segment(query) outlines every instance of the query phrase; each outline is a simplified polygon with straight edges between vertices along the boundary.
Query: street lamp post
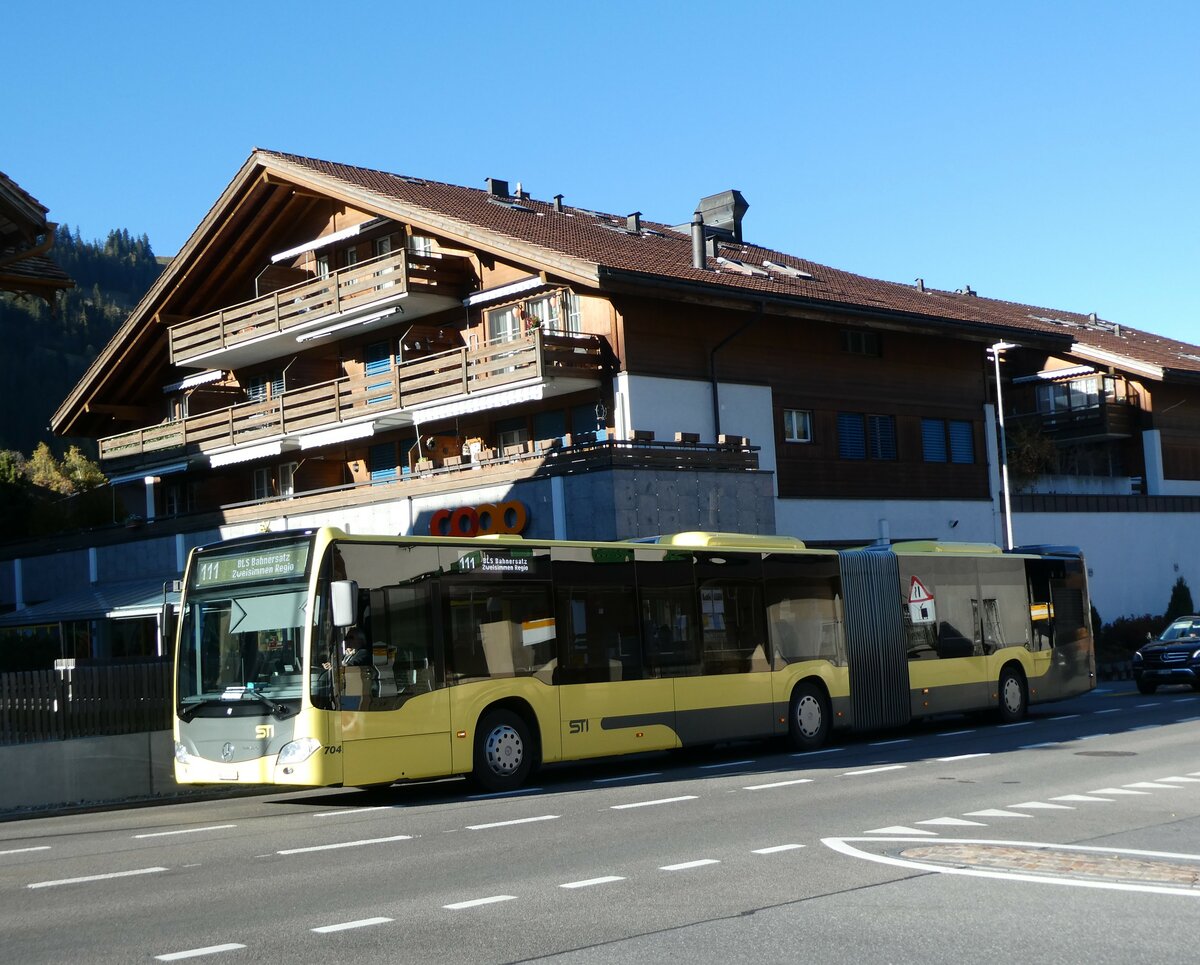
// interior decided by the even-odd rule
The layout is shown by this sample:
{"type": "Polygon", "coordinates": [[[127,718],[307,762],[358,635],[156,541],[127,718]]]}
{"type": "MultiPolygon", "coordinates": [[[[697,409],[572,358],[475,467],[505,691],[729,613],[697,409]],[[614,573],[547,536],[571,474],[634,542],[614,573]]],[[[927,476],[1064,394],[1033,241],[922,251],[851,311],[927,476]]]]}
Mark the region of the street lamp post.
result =
{"type": "Polygon", "coordinates": [[[989,349],[994,365],[996,392],[996,405],[998,421],[998,441],[1003,511],[1005,527],[1005,549],[1012,550],[1014,542],[1013,537],[1010,486],[1009,481],[1004,410],[1002,398],[1000,363],[1003,353],[1008,349],[1020,347],[1014,344],[1001,341],[993,344],[989,349]]]}

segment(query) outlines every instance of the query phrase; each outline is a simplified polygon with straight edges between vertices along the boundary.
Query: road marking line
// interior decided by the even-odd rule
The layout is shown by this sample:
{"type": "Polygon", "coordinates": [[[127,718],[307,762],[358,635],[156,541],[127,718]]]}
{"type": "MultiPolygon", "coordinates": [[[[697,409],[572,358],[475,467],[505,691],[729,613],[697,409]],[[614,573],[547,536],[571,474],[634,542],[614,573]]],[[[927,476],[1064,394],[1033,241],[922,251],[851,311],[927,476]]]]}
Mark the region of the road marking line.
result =
{"type": "Polygon", "coordinates": [[[1057,746],[1062,742],[1054,741],[1050,741],[1048,742],[1044,742],[1026,745],[1022,745],[1017,749],[1036,749],[1057,746]]]}
{"type": "Polygon", "coordinates": [[[1058,796],[1050,799],[1056,801],[1096,802],[1106,802],[1111,803],[1111,799],[1107,798],[1080,794],[1067,794],[1069,795],[1058,796]]]}
{"type": "Polygon", "coordinates": [[[970,817],[1010,817],[1031,818],[1032,815],[1001,809],[986,809],[978,811],[964,813],[970,817]]]}
{"type": "Polygon", "coordinates": [[[1073,719],[1077,718],[1081,715],[1077,714],[1067,714],[1065,715],[1058,715],[1047,719],[1050,721],[1059,721],[1073,719]]]}
{"type": "Polygon", "coordinates": [[[1174,776],[1172,777],[1165,777],[1157,780],[1164,782],[1200,783],[1200,778],[1183,776],[1174,776]]]}
{"type": "Polygon", "coordinates": [[[653,777],[662,776],[662,772],[648,772],[642,774],[594,779],[593,783],[601,784],[624,781],[630,781],[653,777]]]}
{"type": "Polygon", "coordinates": [[[290,855],[372,845],[412,839],[410,835],[397,835],[375,839],[366,839],[340,843],[311,846],[300,848],[280,850],[276,854],[285,856],[290,855]]]}
{"type": "Polygon", "coordinates": [[[1122,788],[1117,788],[1112,787],[1099,789],[1088,793],[1094,794],[1107,795],[1145,795],[1150,793],[1148,791],[1136,790],[1130,790],[1122,788]]]}
{"type": "Polygon", "coordinates": [[[935,735],[941,737],[945,737],[965,735],[975,733],[974,729],[969,729],[965,730],[962,730],[950,732],[943,732],[935,735]]]}
{"type": "Polygon", "coordinates": [[[1137,782],[1126,785],[1123,787],[1134,789],[1179,789],[1176,785],[1149,781],[1142,782],[1137,782]]]}
{"type": "Polygon", "coordinates": [[[769,783],[744,787],[743,789],[752,791],[756,790],[767,789],[810,783],[812,783],[812,779],[803,778],[769,783]]]}
{"type": "Polygon", "coordinates": [[[884,828],[875,829],[863,832],[869,834],[913,834],[925,836],[937,836],[936,832],[901,826],[893,826],[884,828]]]}
{"type": "Polygon", "coordinates": [[[379,924],[393,922],[393,918],[383,917],[375,917],[360,920],[331,925],[316,927],[310,929],[312,932],[320,934],[327,934],[379,924]]]}
{"type": "Polygon", "coordinates": [[[1106,732],[1107,733],[1102,733],[1086,735],[1082,735],[1074,739],[1080,741],[1096,739],[1111,736],[1111,734],[1106,732]]]}
{"type": "Polygon", "coordinates": [[[1023,726],[1029,726],[1035,722],[1031,720],[1026,720],[998,725],[1000,729],[1007,728],[1013,728],[1023,726]]]}
{"type": "Polygon", "coordinates": [[[329,817],[348,816],[375,811],[397,809],[396,806],[388,805],[359,808],[350,808],[333,811],[316,813],[311,816],[318,818],[329,817]]]}
{"type": "Polygon", "coordinates": [[[467,826],[467,830],[479,830],[531,823],[541,822],[558,819],[560,815],[543,815],[518,819],[467,826]]]}
{"type": "Polygon", "coordinates": [[[692,861],[666,866],[662,866],[659,870],[668,871],[676,871],[687,870],[703,866],[719,864],[719,860],[715,859],[700,859],[692,861]]]}
{"type": "Polygon", "coordinates": [[[457,910],[477,907],[516,899],[516,896],[506,895],[496,895],[491,897],[476,899],[444,905],[443,908],[450,910],[457,910]]]}
{"type": "Polygon", "coordinates": [[[713,769],[740,766],[756,763],[752,760],[742,760],[740,761],[724,762],[706,765],[701,765],[699,769],[713,769]]]}
{"type": "Polygon", "coordinates": [[[1108,709],[1100,710],[1093,712],[1096,714],[1108,714],[1121,712],[1125,708],[1110,708],[1108,709]]]}
{"type": "Polygon", "coordinates": [[[812,756],[816,756],[842,752],[846,748],[838,747],[818,750],[799,752],[790,755],[794,758],[798,758],[812,756]]]}
{"type": "Polygon", "coordinates": [[[1153,701],[1155,702],[1142,703],[1134,706],[1140,708],[1156,707],[1161,705],[1161,701],[1153,701]]]}
{"type": "Polygon", "coordinates": [[[234,824],[221,825],[193,828],[161,832],[147,833],[132,835],[133,839],[142,839],[185,834],[233,828],[238,827],[234,824]]]}
{"type": "Polygon", "coordinates": [[[949,817],[942,817],[915,822],[919,825],[943,826],[976,826],[983,827],[987,826],[983,822],[971,821],[959,818],[949,817]]]}
{"type": "Polygon", "coordinates": [[[623,876],[605,876],[561,884],[559,888],[572,889],[588,887],[609,883],[626,880],[623,876]]]}
{"type": "Polygon", "coordinates": [[[1038,809],[1062,809],[1071,810],[1075,809],[1067,805],[1052,803],[1031,801],[1027,802],[1009,805],[1008,807],[1013,808],[1038,809]]]}
{"type": "Polygon", "coordinates": [[[30,847],[1,851],[0,850],[0,855],[7,855],[25,853],[46,850],[50,850],[52,846],[34,846],[30,847]]]}
{"type": "Polygon", "coordinates": [[[798,844],[785,844],[752,850],[752,854],[767,855],[804,848],[806,845],[798,844]]]}
{"type": "Polygon", "coordinates": [[[858,776],[878,773],[906,768],[907,765],[897,764],[844,772],[842,776],[858,776]]]}
{"type": "Polygon", "coordinates": [[[543,792],[543,788],[539,787],[530,787],[507,791],[476,794],[467,796],[467,800],[481,800],[502,798],[543,792]]]}
{"type": "Polygon", "coordinates": [[[990,756],[990,752],[979,752],[938,758],[934,759],[940,762],[952,762],[969,759],[990,756]]]}
{"type": "Polygon", "coordinates": [[[610,809],[627,809],[666,804],[699,799],[694,795],[685,795],[676,797],[624,804],[611,806],[610,809]]]}
{"type": "Polygon", "coordinates": [[[245,948],[245,945],[236,943],[228,943],[155,956],[156,960],[163,961],[175,961],[245,948]]]}
{"type": "Polygon", "coordinates": [[[33,889],[52,887],[80,883],[84,883],[126,877],[137,876],[167,871],[167,867],[151,867],[147,868],[120,872],[108,873],[73,878],[39,882],[28,884],[26,888],[33,889]]]}
{"type": "Polygon", "coordinates": [[[908,738],[898,739],[874,742],[871,743],[867,746],[878,747],[909,743],[912,740],[908,738]]]}

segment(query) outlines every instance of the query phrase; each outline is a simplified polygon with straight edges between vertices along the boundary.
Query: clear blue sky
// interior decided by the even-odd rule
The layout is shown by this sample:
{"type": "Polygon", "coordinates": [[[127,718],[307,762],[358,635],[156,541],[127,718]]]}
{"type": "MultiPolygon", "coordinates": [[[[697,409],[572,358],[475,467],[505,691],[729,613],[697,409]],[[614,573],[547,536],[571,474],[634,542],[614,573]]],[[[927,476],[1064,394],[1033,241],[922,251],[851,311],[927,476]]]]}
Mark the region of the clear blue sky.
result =
{"type": "Polygon", "coordinates": [[[864,275],[953,289],[969,284],[982,295],[1084,312],[1183,340],[1200,343],[1200,4],[1183,2],[722,2],[484,3],[314,2],[48,2],[7,4],[0,168],[90,240],[117,226],[148,235],[159,255],[177,251],[255,146],[480,187],[488,175],[518,181],[538,199],[564,193],[567,203],[671,223],[686,222],[701,196],[737,187],[751,204],[744,230],[749,240],[864,275]]]}

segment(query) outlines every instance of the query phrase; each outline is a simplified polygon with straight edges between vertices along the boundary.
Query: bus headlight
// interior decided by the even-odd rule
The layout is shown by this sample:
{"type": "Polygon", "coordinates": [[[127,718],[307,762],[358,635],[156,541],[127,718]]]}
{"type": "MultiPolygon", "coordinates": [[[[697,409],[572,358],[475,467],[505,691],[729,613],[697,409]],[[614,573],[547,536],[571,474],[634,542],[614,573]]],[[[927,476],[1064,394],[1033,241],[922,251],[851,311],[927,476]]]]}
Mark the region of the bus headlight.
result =
{"type": "Polygon", "coordinates": [[[278,765],[300,763],[307,759],[321,747],[320,742],[313,737],[305,737],[290,742],[281,749],[277,761],[278,765]]]}
{"type": "Polygon", "coordinates": [[[191,763],[192,757],[185,746],[182,742],[174,741],[174,757],[176,762],[185,765],[191,763]]]}

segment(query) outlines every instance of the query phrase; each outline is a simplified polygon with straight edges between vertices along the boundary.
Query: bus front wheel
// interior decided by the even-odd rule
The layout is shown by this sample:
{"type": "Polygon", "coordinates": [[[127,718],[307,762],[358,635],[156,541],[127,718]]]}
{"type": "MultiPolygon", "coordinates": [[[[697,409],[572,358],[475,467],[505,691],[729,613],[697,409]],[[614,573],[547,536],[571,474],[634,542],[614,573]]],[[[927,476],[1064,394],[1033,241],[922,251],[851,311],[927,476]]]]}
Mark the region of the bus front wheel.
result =
{"type": "Polygon", "coordinates": [[[1001,672],[998,685],[999,695],[999,713],[1002,722],[1009,723],[1020,721],[1026,716],[1027,708],[1027,693],[1023,675],[1012,667],[1005,667],[1001,672]]]}
{"type": "Polygon", "coordinates": [[[816,686],[807,682],[801,682],[794,690],[790,704],[789,719],[789,735],[792,745],[799,750],[814,750],[824,745],[829,734],[830,722],[829,704],[823,692],[816,686]]]}
{"type": "Polygon", "coordinates": [[[485,790],[494,792],[515,789],[523,783],[532,770],[534,749],[529,727],[523,718],[510,710],[499,709],[488,712],[480,719],[476,731],[472,775],[475,782],[485,790]]]}

